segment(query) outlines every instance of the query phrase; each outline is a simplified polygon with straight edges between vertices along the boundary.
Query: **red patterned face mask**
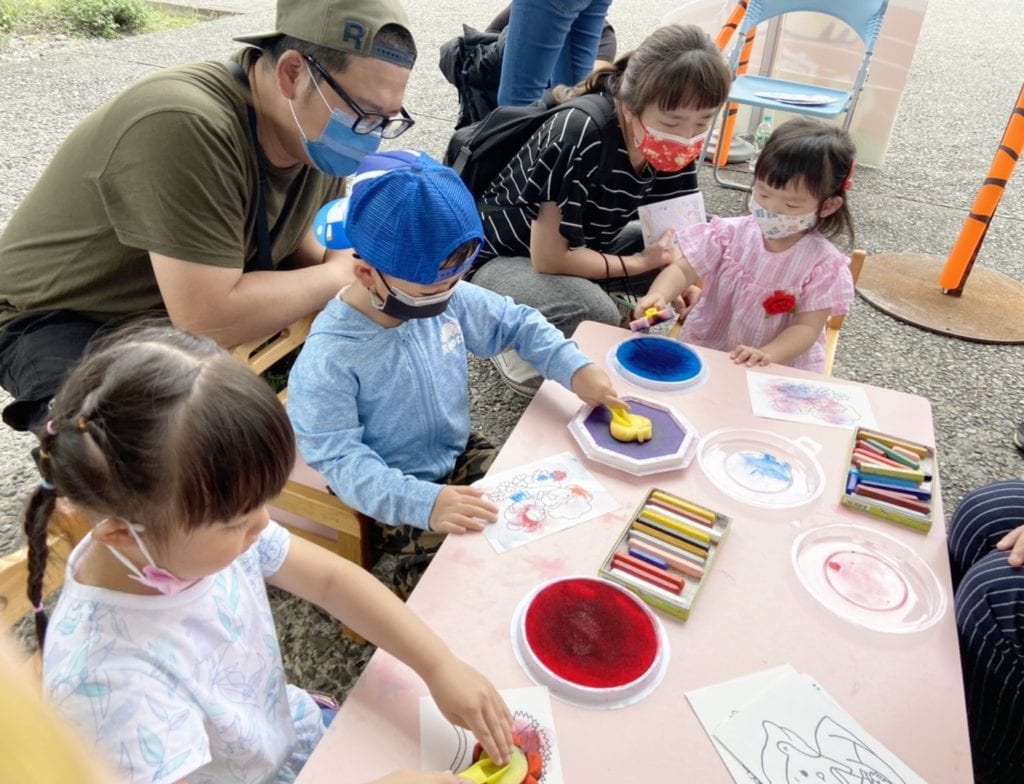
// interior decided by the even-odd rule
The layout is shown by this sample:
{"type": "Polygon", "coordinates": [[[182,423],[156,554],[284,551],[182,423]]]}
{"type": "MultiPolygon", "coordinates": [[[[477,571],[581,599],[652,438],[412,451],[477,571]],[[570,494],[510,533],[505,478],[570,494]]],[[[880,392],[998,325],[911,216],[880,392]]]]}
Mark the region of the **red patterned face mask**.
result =
{"type": "Polygon", "coordinates": [[[688,138],[676,136],[665,132],[647,128],[639,117],[635,117],[643,131],[643,135],[638,139],[634,137],[637,148],[654,169],[660,172],[678,172],[697,158],[703,147],[707,132],[688,138]]]}

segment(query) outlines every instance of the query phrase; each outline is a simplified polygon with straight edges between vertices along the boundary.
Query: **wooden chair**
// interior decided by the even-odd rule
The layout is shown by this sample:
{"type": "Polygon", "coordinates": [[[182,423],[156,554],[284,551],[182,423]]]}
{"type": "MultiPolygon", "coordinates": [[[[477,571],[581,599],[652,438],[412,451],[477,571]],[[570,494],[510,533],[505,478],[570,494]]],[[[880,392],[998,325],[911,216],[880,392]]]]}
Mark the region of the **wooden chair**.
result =
{"type": "MultiPolygon", "coordinates": [[[[825,375],[832,375],[833,366],[840,332],[844,319],[844,315],[833,315],[826,321],[825,344],[825,367],[823,371],[825,375]]],[[[866,256],[866,251],[856,248],[851,254],[849,265],[850,272],[855,287],[861,272],[866,256]]]]}
{"type": "MultiPolygon", "coordinates": [[[[837,347],[839,335],[844,319],[842,315],[829,316],[826,322],[825,333],[825,363],[824,374],[831,376],[837,347]]],[[[864,250],[857,249],[851,252],[849,267],[854,285],[856,284],[862,269],[866,254],[864,250]]],[[[685,316],[676,320],[672,325],[669,331],[669,335],[675,338],[679,336],[685,316]]]]}
{"type": "MultiPolygon", "coordinates": [[[[368,534],[369,518],[347,506],[328,490],[328,486],[320,474],[308,466],[299,455],[290,478],[281,493],[269,503],[272,517],[296,535],[320,545],[365,568],[371,567],[368,534]]],[[[297,320],[280,332],[268,338],[254,340],[236,347],[231,353],[259,375],[289,353],[303,344],[310,330],[313,317],[307,316],[297,320]]],[[[287,403],[287,388],[278,393],[282,403],[287,403]]]]}
{"type": "MultiPolygon", "coordinates": [[[[68,557],[72,549],[88,533],[89,522],[58,501],[58,505],[50,522],[48,539],[49,553],[44,580],[43,595],[47,596],[62,586],[68,557]]],[[[26,594],[28,571],[28,551],[27,546],[0,558],[0,621],[3,631],[7,632],[33,610],[26,594]]],[[[42,666],[41,652],[37,651],[19,662],[21,670],[36,683],[41,682],[42,666]]]]}

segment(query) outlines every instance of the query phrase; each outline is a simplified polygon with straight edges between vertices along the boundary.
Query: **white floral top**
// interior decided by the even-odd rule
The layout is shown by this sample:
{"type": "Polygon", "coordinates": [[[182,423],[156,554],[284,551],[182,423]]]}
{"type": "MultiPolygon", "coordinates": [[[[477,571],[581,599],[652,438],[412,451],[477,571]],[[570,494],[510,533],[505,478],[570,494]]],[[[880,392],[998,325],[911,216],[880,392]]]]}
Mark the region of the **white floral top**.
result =
{"type": "Polygon", "coordinates": [[[190,784],[292,782],[325,730],[321,711],[305,691],[286,685],[280,651],[263,580],[281,568],[290,542],[288,532],[272,521],[253,546],[225,569],[172,596],[141,596],[83,585],[75,580],[79,559],[92,538],[87,536],[69,559],[65,585],[49,625],[44,653],[44,684],[53,704],[125,781],[160,784],[186,778],[190,784]]]}

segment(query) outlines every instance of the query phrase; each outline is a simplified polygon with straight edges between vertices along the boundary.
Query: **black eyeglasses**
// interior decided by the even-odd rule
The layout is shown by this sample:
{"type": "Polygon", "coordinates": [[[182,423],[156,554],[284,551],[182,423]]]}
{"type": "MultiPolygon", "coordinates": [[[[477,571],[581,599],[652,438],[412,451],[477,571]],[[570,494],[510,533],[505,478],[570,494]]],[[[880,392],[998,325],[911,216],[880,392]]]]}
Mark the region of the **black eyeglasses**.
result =
{"type": "Polygon", "coordinates": [[[400,116],[389,116],[378,113],[364,111],[313,57],[309,55],[303,55],[308,63],[312,65],[324,80],[339,97],[350,107],[354,110],[358,118],[353,127],[354,132],[360,134],[367,134],[379,131],[382,138],[391,139],[398,137],[414,125],[415,121],[402,106],[400,110],[400,116]]]}

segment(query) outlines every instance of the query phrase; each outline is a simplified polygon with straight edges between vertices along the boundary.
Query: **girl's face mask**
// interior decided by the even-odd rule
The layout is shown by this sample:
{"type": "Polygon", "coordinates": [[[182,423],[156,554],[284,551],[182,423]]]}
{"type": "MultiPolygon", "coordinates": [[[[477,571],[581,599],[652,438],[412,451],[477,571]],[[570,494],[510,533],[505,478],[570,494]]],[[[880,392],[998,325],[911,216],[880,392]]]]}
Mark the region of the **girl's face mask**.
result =
{"type": "Polygon", "coordinates": [[[330,106],[310,71],[312,82],[322,100],[330,111],[330,116],[319,138],[314,141],[308,138],[299,122],[294,108],[293,101],[289,100],[289,106],[294,120],[302,136],[302,143],[306,153],[316,168],[324,173],[337,178],[342,178],[354,173],[365,156],[378,150],[382,138],[379,132],[372,132],[365,134],[356,133],[353,128],[358,118],[330,106]]]}
{"type": "Polygon", "coordinates": [[[636,115],[636,120],[643,132],[639,138],[634,137],[637,148],[648,162],[656,171],[669,173],[680,171],[694,161],[700,154],[708,132],[706,131],[696,136],[687,138],[677,136],[645,126],[642,120],[636,115]]]}
{"type": "Polygon", "coordinates": [[[148,562],[141,570],[124,555],[115,548],[107,545],[110,552],[132,573],[128,576],[134,580],[165,595],[174,595],[190,587],[198,581],[181,579],[161,567],[157,567],[139,534],[143,527],[129,522],[128,529],[134,539],[136,544],[148,562]]]}
{"type": "Polygon", "coordinates": [[[770,212],[759,204],[751,193],[749,201],[750,212],[756,220],[764,238],[769,239],[781,239],[813,229],[818,221],[818,210],[800,215],[786,215],[770,212]]]}

